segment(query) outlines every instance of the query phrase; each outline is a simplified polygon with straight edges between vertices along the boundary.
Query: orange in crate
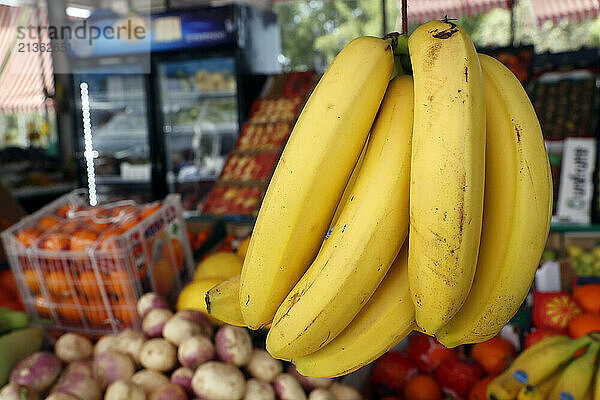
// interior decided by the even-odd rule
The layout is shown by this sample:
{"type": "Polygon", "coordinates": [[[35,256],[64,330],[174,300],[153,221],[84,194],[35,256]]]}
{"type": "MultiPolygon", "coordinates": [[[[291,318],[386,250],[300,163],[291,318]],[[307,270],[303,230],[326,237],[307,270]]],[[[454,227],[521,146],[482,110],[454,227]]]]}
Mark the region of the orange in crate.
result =
{"type": "Polygon", "coordinates": [[[132,326],[135,317],[136,309],[135,305],[132,305],[126,301],[119,301],[112,307],[112,311],[115,317],[123,324],[130,326],[132,326]]]}
{"type": "Polygon", "coordinates": [[[162,257],[167,260],[172,261],[172,255],[176,263],[175,267],[177,271],[181,271],[182,267],[183,267],[184,255],[182,246],[180,242],[177,238],[170,238],[170,247],[167,243],[163,248],[163,253],[162,257]]]}
{"type": "Polygon", "coordinates": [[[589,333],[596,332],[600,331],[600,315],[596,314],[591,314],[589,313],[580,315],[572,319],[569,324],[568,328],[570,335],[574,338],[578,338],[584,336],[589,333]]]}
{"type": "Polygon", "coordinates": [[[58,297],[65,297],[70,295],[70,290],[69,286],[68,277],[66,273],[60,270],[55,270],[47,273],[45,277],[45,283],[48,289],[53,296],[58,297]]]}
{"type": "Polygon", "coordinates": [[[70,240],[68,236],[64,234],[58,233],[51,233],[46,236],[41,244],[41,248],[54,251],[59,251],[68,250],[70,246],[70,240]]]}
{"type": "Polygon", "coordinates": [[[50,318],[51,316],[50,308],[51,306],[50,302],[46,300],[43,296],[39,295],[37,295],[35,299],[35,307],[39,316],[43,318],[50,318]]]}
{"type": "Polygon", "coordinates": [[[167,259],[162,258],[153,266],[151,275],[153,290],[160,296],[165,296],[170,293],[173,286],[174,275],[174,271],[171,265],[167,259]]]}
{"type": "Polygon", "coordinates": [[[80,308],[86,304],[81,301],[78,297],[79,305],[75,300],[70,298],[66,298],[58,305],[60,317],[66,321],[71,321],[69,322],[77,321],[81,320],[83,313],[80,314],[80,308]]]}
{"type": "Polygon", "coordinates": [[[85,308],[85,315],[89,321],[98,325],[105,325],[110,322],[109,318],[110,318],[109,314],[102,300],[96,299],[88,301],[87,305],[85,308]]]}
{"type": "Polygon", "coordinates": [[[87,251],[94,244],[98,237],[98,233],[94,231],[90,230],[85,230],[81,229],[74,232],[71,237],[70,246],[71,251],[87,251]]]}
{"type": "Polygon", "coordinates": [[[142,220],[153,214],[155,212],[160,209],[161,205],[160,203],[156,203],[154,204],[150,204],[146,205],[141,208],[139,217],[141,221],[142,220]]]}
{"type": "MultiPolygon", "coordinates": [[[[100,284],[97,279],[96,273],[90,270],[86,270],[79,274],[77,281],[77,285],[80,292],[88,298],[101,298],[101,289],[100,284]]],[[[101,274],[101,279],[106,279],[102,276],[105,274],[101,274]]]]}
{"type": "Polygon", "coordinates": [[[65,204],[58,209],[55,214],[59,217],[64,219],[68,217],[69,211],[77,211],[81,209],[81,207],[80,206],[76,206],[72,204],[65,204]]]}
{"type": "Polygon", "coordinates": [[[16,236],[19,241],[24,245],[22,246],[28,247],[32,246],[37,239],[38,239],[40,235],[40,231],[36,229],[30,228],[26,229],[24,229],[18,232],[16,236]]]}
{"type": "Polygon", "coordinates": [[[126,271],[119,269],[113,269],[109,274],[107,278],[108,282],[107,282],[110,293],[117,297],[119,299],[125,299],[133,297],[133,292],[129,275],[126,271]]]}
{"type": "Polygon", "coordinates": [[[37,225],[41,230],[49,230],[57,226],[60,222],[59,218],[56,217],[52,215],[47,215],[40,219],[37,225]]]}
{"type": "Polygon", "coordinates": [[[59,228],[60,232],[68,234],[71,234],[76,231],[81,223],[81,220],[71,220],[66,222],[59,228]]]}
{"type": "Polygon", "coordinates": [[[25,269],[23,272],[23,279],[25,284],[33,294],[35,294],[39,293],[40,288],[37,275],[35,271],[31,269],[25,269]]]}

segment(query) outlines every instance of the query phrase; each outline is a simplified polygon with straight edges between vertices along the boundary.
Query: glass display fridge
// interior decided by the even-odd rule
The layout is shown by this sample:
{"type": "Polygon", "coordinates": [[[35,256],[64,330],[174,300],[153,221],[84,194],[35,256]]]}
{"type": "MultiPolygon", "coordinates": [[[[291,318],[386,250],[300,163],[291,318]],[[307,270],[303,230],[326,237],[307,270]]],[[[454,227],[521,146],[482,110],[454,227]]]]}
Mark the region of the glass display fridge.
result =
{"type": "Polygon", "coordinates": [[[86,186],[96,185],[98,197],[134,193],[142,197],[160,199],[170,192],[181,193],[183,206],[188,211],[197,210],[219,175],[229,152],[235,147],[239,128],[244,120],[246,110],[256,94],[244,89],[252,86],[257,77],[281,72],[279,58],[281,51],[279,27],[275,14],[270,10],[237,4],[226,6],[173,10],[137,18],[137,23],[149,29],[149,63],[138,55],[123,54],[131,43],[98,45],[75,57],[73,80],[76,110],[77,141],[80,145],[81,185],[86,186]],[[95,69],[78,67],[92,63],[95,69]],[[139,75],[132,68],[141,69],[139,75]],[[115,56],[110,51],[121,52],[115,56]],[[90,124],[86,132],[86,120],[90,124]]]}

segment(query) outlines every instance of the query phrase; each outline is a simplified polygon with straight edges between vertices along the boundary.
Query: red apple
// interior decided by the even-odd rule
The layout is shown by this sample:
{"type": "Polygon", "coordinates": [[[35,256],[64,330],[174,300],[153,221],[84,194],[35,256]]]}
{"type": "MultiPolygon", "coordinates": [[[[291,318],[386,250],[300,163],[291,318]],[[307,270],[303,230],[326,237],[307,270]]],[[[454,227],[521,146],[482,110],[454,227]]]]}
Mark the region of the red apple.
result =
{"type": "Polygon", "coordinates": [[[417,367],[413,361],[404,355],[398,352],[389,352],[377,360],[373,368],[370,379],[371,384],[376,392],[381,396],[392,396],[401,394],[407,381],[419,372],[417,367]]]}
{"type": "Polygon", "coordinates": [[[416,363],[420,370],[426,373],[432,373],[439,366],[441,362],[447,359],[454,359],[457,357],[455,351],[445,347],[434,338],[417,332],[412,338],[406,352],[409,357],[416,363]]]}
{"type": "Polygon", "coordinates": [[[435,373],[435,379],[440,385],[444,393],[455,399],[467,397],[474,386],[483,376],[483,369],[475,360],[468,358],[454,359],[448,359],[442,362],[435,373]]]}

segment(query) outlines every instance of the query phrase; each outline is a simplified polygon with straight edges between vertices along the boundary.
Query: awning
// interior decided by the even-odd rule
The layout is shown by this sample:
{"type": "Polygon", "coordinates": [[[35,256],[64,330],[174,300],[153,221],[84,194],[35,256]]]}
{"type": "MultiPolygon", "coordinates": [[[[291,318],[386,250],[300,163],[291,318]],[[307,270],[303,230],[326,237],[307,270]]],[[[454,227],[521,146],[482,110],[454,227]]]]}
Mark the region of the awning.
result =
{"type": "MultiPolygon", "coordinates": [[[[463,16],[472,16],[480,13],[484,13],[494,8],[510,8],[510,0],[407,0],[407,6],[408,24],[421,23],[432,20],[443,19],[446,15],[449,18],[457,18],[463,16]]],[[[397,0],[400,5],[401,0],[397,0]]]]}
{"type": "Polygon", "coordinates": [[[19,27],[40,26],[48,27],[47,10],[27,6],[19,7],[0,5],[0,110],[7,112],[16,112],[31,111],[42,109],[47,103],[46,93],[50,95],[54,93],[54,84],[51,52],[46,50],[50,42],[46,29],[42,31],[41,40],[34,35],[24,34],[22,39],[18,37],[19,27]]]}
{"type": "Polygon", "coordinates": [[[539,25],[546,21],[551,21],[555,24],[559,23],[563,18],[567,18],[571,22],[579,22],[583,20],[595,18],[599,15],[600,9],[600,0],[530,0],[531,8],[534,18],[539,25]]]}

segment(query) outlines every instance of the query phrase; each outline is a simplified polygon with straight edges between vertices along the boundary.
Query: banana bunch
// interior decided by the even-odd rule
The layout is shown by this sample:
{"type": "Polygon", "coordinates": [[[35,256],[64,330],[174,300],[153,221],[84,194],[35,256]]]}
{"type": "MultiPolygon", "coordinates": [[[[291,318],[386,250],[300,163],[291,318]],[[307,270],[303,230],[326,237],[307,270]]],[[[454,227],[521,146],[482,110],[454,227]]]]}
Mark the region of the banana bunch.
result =
{"type": "Polygon", "coordinates": [[[394,33],[383,38],[359,37],[348,44],[333,61],[308,100],[292,132],[268,188],[250,240],[241,275],[210,290],[206,296],[208,307],[216,318],[255,329],[269,327],[266,346],[273,357],[294,362],[299,372],[307,376],[330,377],[348,374],[383,354],[415,329],[434,336],[448,347],[484,341],[496,335],[517,311],[528,292],[548,235],[552,203],[551,176],[539,122],[527,95],[517,78],[497,60],[478,53],[465,31],[450,21],[432,21],[421,26],[408,38],[394,33]],[[412,63],[412,77],[407,69],[412,63]]]}
{"type": "Polygon", "coordinates": [[[566,399],[577,400],[600,399],[600,375],[596,370],[596,365],[600,344],[597,337],[587,336],[577,339],[572,339],[562,336],[554,336],[543,340],[530,347],[515,360],[509,369],[492,381],[488,386],[487,393],[489,399],[496,400],[562,400],[566,399]]]}

